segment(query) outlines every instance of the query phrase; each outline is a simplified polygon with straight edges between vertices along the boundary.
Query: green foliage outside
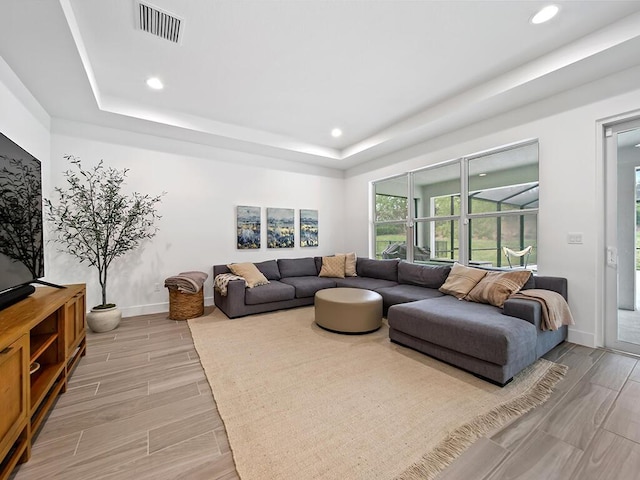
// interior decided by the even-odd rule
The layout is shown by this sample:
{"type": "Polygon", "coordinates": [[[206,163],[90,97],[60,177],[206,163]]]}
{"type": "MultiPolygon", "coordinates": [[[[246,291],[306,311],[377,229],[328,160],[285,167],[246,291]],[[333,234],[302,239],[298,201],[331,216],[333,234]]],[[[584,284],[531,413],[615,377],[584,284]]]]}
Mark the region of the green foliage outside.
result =
{"type": "MultiPolygon", "coordinates": [[[[515,249],[520,249],[522,244],[535,246],[528,260],[529,264],[537,264],[536,240],[537,236],[535,217],[525,217],[524,242],[520,238],[520,216],[501,217],[501,238],[499,244],[497,240],[498,217],[493,217],[474,219],[471,223],[471,261],[490,262],[495,266],[508,264],[500,247],[505,246],[515,249]]],[[[453,221],[453,246],[451,238],[452,221],[434,221],[436,250],[432,252],[432,258],[458,258],[458,239],[457,222],[453,221]]],[[[407,216],[406,198],[377,194],[376,199],[376,215],[377,221],[403,220],[407,216]]],[[[405,225],[387,224],[376,226],[376,258],[382,258],[382,252],[389,245],[397,242],[406,243],[405,225]]],[[[460,215],[460,195],[434,197],[435,216],[460,215]]],[[[474,213],[489,213],[497,211],[497,204],[491,201],[472,198],[470,210],[474,213]]],[[[518,206],[502,203],[502,210],[516,210],[518,206]]],[[[640,204],[637,210],[640,219],[640,204]]],[[[640,258],[637,262],[640,269],[640,258]]]]}
{"type": "Polygon", "coordinates": [[[385,221],[404,220],[408,217],[407,201],[407,197],[394,196],[390,195],[376,194],[376,221],[380,222],[385,221]]]}

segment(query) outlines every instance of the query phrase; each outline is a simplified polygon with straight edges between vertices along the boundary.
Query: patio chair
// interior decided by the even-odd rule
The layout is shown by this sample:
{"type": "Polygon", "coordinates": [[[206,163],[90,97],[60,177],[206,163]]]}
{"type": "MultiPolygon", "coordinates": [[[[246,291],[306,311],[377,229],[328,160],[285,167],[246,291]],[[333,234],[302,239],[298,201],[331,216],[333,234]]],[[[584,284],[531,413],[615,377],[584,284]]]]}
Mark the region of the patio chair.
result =
{"type": "Polygon", "coordinates": [[[507,259],[510,268],[514,268],[511,261],[511,257],[515,257],[518,258],[518,263],[520,258],[524,257],[524,268],[526,269],[528,263],[529,257],[533,247],[531,245],[526,247],[526,248],[522,250],[516,251],[504,246],[502,248],[504,254],[507,259]]]}

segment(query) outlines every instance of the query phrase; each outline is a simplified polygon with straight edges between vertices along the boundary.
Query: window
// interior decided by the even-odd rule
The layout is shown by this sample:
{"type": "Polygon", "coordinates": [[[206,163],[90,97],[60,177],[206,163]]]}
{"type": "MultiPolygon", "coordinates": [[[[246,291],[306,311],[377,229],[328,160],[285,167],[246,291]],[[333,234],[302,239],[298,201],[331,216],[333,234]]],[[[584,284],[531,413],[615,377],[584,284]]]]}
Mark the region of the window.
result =
{"type": "Polygon", "coordinates": [[[416,210],[415,225],[417,236],[414,245],[414,261],[421,263],[434,263],[438,261],[453,261],[459,259],[459,227],[461,211],[460,193],[461,189],[460,162],[456,161],[423,169],[412,173],[413,194],[417,201],[419,206],[416,210]]]}
{"type": "MultiPolygon", "coordinates": [[[[472,157],[468,161],[469,263],[474,263],[501,266],[508,264],[501,247],[506,247],[516,251],[532,246],[533,250],[527,260],[530,265],[536,265],[537,213],[539,194],[538,169],[538,143],[534,142],[472,157]]],[[[515,260],[524,266],[525,258],[521,257],[515,260]]]]}
{"type": "Polygon", "coordinates": [[[406,223],[409,217],[408,186],[408,174],[384,180],[375,184],[374,192],[375,198],[374,204],[375,232],[375,258],[399,258],[402,250],[406,259],[406,244],[407,232],[406,223]]]}
{"type": "MultiPolygon", "coordinates": [[[[537,220],[539,189],[538,172],[538,141],[529,141],[428,167],[374,183],[375,199],[374,233],[376,258],[403,258],[420,263],[451,263],[455,261],[473,265],[502,266],[509,265],[502,249],[521,250],[533,246],[527,265],[535,266],[537,262],[537,220]]],[[[523,265],[525,258],[512,259],[512,263],[523,265]]]]}

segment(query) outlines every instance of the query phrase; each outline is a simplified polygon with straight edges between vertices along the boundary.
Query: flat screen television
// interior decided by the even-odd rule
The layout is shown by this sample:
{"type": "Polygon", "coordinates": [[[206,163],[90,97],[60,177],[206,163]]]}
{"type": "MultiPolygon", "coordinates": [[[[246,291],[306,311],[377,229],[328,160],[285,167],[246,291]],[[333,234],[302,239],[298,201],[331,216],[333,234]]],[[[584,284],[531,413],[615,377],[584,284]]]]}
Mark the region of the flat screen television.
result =
{"type": "Polygon", "coordinates": [[[4,135],[0,133],[0,309],[5,307],[27,296],[36,289],[30,284],[44,276],[43,214],[41,162],[4,135]]]}

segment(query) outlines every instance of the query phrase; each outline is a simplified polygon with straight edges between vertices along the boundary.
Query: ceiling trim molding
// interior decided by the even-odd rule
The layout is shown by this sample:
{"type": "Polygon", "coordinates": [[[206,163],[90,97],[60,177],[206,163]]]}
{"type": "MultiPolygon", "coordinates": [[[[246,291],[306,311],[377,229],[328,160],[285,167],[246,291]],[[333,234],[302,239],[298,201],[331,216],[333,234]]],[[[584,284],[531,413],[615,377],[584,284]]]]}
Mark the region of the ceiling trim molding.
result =
{"type": "Polygon", "coordinates": [[[75,14],[71,5],[71,0],[59,0],[62,9],[71,33],[92,91],[94,97],[96,101],[98,108],[102,109],[102,104],[101,97],[96,78],[90,61],[89,56],[81,36],[80,31],[75,14]]]}
{"type": "Polygon", "coordinates": [[[464,92],[423,110],[383,131],[343,150],[342,158],[346,159],[406,134],[435,122],[440,122],[445,117],[452,116],[463,110],[504,94],[512,90],[559,71],[572,65],[640,36],[640,13],[637,13],[591,34],[564,47],[464,92]]]}
{"type": "Polygon", "coordinates": [[[261,154],[229,149],[186,140],[167,137],[161,137],[153,134],[127,130],[54,117],[51,126],[51,135],[60,135],[140,148],[171,154],[191,156],[224,163],[241,164],[253,167],[335,178],[344,178],[344,170],[335,168],[325,167],[312,163],[307,163],[268,156],[261,154]]]}
{"type": "MultiPolygon", "coordinates": [[[[51,120],[50,116],[38,101],[25,86],[16,74],[0,55],[0,88],[3,84],[8,89],[40,124],[48,130],[50,130],[51,120]]],[[[2,108],[5,108],[4,103],[2,108]]]]}
{"type": "Polygon", "coordinates": [[[100,110],[116,114],[122,115],[189,130],[237,140],[254,144],[263,145],[331,160],[341,160],[342,156],[338,150],[301,142],[289,137],[268,132],[216,121],[193,115],[158,108],[150,109],[144,105],[132,101],[122,100],[116,97],[102,96],[100,110]]]}
{"type": "MultiPolygon", "coordinates": [[[[640,37],[640,12],[629,16],[537,59],[433,105],[427,106],[420,111],[371,136],[340,150],[319,145],[298,141],[293,138],[266,131],[244,127],[179,112],[154,108],[129,100],[101,94],[70,0],[59,0],[96,102],[101,111],[134,118],[225,139],[231,143],[236,142],[238,150],[246,149],[250,145],[262,146],[291,155],[299,154],[308,161],[311,157],[329,168],[348,169],[354,166],[408,147],[446,133],[463,122],[472,123],[498,114],[505,108],[519,108],[528,100],[515,100],[508,95],[518,89],[530,87],[534,89],[538,81],[558,74],[597,55],[640,37]]],[[[596,70],[588,81],[599,78],[596,70]]]]}

